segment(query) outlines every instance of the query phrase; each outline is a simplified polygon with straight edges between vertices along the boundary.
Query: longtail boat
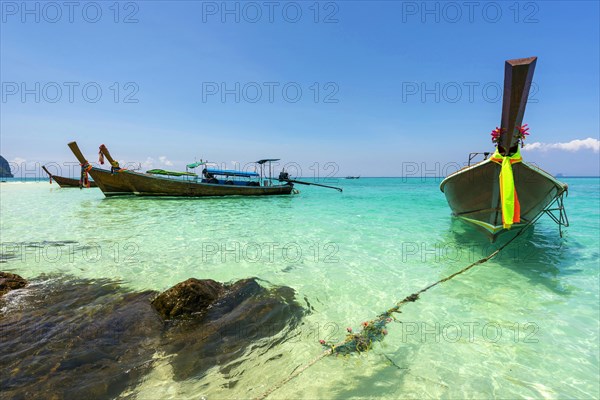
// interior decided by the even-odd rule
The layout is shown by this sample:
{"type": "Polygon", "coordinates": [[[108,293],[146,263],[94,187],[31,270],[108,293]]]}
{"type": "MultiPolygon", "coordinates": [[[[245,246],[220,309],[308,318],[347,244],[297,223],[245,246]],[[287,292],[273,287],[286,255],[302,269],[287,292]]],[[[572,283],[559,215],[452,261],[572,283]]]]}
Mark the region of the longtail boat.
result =
{"type": "Polygon", "coordinates": [[[132,190],[135,195],[142,196],[171,196],[194,197],[221,196],[254,196],[291,194],[293,190],[293,184],[287,183],[280,185],[273,185],[263,182],[249,179],[261,177],[258,173],[240,171],[211,169],[206,167],[206,163],[201,161],[186,165],[188,169],[203,167],[201,178],[194,172],[179,172],[156,169],[147,171],[145,174],[119,168],[119,164],[111,155],[105,145],[100,145],[100,152],[108,161],[132,190]],[[248,178],[241,180],[235,178],[248,178]]]}
{"type": "Polygon", "coordinates": [[[522,160],[520,150],[526,137],[529,133],[527,125],[522,124],[537,57],[506,60],[501,125],[492,132],[492,140],[496,145],[495,152],[479,153],[471,153],[466,167],[446,177],[440,184],[440,189],[445,195],[453,215],[474,226],[483,233],[493,242],[500,235],[512,229],[518,229],[536,221],[545,212],[561,227],[569,225],[563,204],[563,196],[567,193],[568,187],[543,170],[522,160]],[[478,154],[483,154],[484,160],[471,165],[472,159],[478,154]]]}
{"type": "MultiPolygon", "coordinates": [[[[42,169],[48,174],[50,179],[51,184],[53,180],[62,188],[76,188],[83,187],[83,183],[76,179],[64,177],[52,174],[45,166],[42,166],[42,169]]],[[[93,181],[89,181],[89,187],[97,187],[97,183],[93,181]]]]}

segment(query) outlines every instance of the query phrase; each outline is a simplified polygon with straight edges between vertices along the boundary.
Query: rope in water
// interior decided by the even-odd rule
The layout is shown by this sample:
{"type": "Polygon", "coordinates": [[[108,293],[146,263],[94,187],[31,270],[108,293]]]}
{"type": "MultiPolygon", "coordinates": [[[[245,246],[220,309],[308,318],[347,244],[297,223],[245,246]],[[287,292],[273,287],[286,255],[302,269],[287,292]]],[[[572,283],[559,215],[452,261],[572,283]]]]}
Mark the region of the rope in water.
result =
{"type": "MultiPolygon", "coordinates": [[[[260,396],[255,398],[255,400],[263,400],[275,391],[279,389],[311,367],[326,356],[333,354],[347,354],[356,351],[361,352],[369,349],[373,341],[381,341],[388,331],[384,329],[386,324],[392,321],[392,313],[399,313],[402,306],[407,303],[414,302],[419,299],[419,295],[440,284],[446,282],[478,265],[485,263],[494,257],[528,229],[544,214],[542,212],[526,225],[512,238],[489,255],[476,261],[464,268],[416,292],[396,303],[396,305],[369,322],[363,322],[363,328],[361,332],[356,334],[349,334],[344,341],[333,345],[327,345],[328,348],[308,363],[292,372],[289,376],[270,388],[260,396]]],[[[323,341],[320,342],[325,345],[323,341]]]]}

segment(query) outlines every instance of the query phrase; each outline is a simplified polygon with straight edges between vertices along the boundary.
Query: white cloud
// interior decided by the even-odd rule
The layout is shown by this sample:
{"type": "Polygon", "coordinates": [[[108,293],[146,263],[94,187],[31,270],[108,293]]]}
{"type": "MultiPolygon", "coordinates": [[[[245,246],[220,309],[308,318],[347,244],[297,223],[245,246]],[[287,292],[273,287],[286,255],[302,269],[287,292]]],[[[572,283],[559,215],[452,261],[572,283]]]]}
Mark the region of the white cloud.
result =
{"type": "Polygon", "coordinates": [[[166,156],[159,156],[159,160],[162,165],[169,166],[173,166],[173,163],[169,160],[168,160],[166,156]]]}
{"type": "Polygon", "coordinates": [[[533,151],[538,151],[559,150],[563,150],[571,152],[576,152],[582,150],[591,150],[597,154],[600,150],[600,140],[593,138],[588,138],[584,139],[576,139],[569,142],[560,143],[545,143],[537,142],[526,144],[522,150],[533,151]]]}
{"type": "Polygon", "coordinates": [[[15,159],[10,160],[10,162],[19,165],[25,163],[26,163],[27,160],[23,158],[17,157],[13,158],[15,159]]]}
{"type": "Polygon", "coordinates": [[[143,162],[142,165],[145,169],[153,169],[153,165],[155,160],[152,158],[151,157],[147,157],[146,161],[143,162]]]}

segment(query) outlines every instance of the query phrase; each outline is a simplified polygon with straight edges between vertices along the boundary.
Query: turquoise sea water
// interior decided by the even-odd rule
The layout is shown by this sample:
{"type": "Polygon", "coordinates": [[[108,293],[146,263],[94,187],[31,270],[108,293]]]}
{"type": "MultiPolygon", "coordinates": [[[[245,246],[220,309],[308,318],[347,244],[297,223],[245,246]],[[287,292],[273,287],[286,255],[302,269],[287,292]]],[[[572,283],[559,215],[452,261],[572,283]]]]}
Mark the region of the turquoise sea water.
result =
{"type": "MultiPolygon", "coordinates": [[[[453,220],[437,179],[365,178],[338,181],[344,193],[304,186],[296,197],[197,199],[105,198],[99,190],[62,189],[47,183],[0,183],[3,270],[31,278],[44,273],[64,273],[86,278],[113,278],[134,289],[163,290],[190,277],[230,281],[256,276],[268,284],[294,287],[298,301],[310,310],[294,337],[260,354],[250,349],[231,369],[227,377],[216,369],[201,379],[173,380],[169,362],[158,354],[155,370],[128,393],[139,399],[174,398],[247,398],[257,396],[323,351],[317,340],[343,339],[347,326],[358,330],[361,322],[372,318],[406,296],[492,252],[496,247],[459,221],[453,220]],[[229,384],[233,375],[237,384],[229,384]]],[[[600,398],[599,321],[600,184],[597,178],[564,178],[571,188],[566,203],[571,225],[560,239],[556,225],[546,216],[496,258],[422,295],[420,300],[405,306],[398,322],[390,324],[388,337],[367,354],[324,359],[276,392],[271,398],[554,398],[600,398]]]]}

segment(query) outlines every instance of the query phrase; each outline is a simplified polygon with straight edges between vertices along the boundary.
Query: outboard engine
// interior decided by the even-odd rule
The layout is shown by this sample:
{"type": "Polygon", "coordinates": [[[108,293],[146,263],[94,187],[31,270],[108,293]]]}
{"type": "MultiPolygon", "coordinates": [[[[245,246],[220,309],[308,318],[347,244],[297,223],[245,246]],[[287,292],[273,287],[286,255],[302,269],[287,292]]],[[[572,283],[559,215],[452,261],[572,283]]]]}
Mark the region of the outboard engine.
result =
{"type": "Polygon", "coordinates": [[[279,181],[288,181],[289,179],[289,173],[288,173],[283,170],[282,170],[279,175],[279,181]]]}

